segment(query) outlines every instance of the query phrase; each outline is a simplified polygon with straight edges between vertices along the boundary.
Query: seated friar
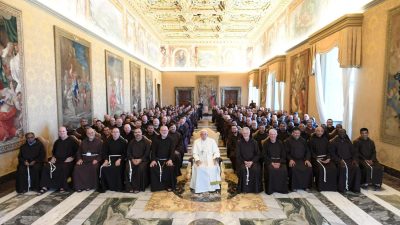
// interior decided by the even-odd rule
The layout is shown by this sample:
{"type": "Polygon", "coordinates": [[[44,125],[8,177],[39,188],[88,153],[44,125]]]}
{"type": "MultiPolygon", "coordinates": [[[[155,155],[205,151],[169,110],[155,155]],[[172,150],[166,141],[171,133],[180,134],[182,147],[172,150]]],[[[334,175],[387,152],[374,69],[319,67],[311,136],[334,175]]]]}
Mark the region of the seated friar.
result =
{"type": "Polygon", "coordinates": [[[190,188],[194,190],[195,193],[212,192],[220,190],[221,176],[221,169],[219,165],[220,153],[217,144],[213,139],[208,137],[206,128],[200,131],[200,138],[195,140],[193,147],[193,158],[192,175],[190,183],[190,188]]]}

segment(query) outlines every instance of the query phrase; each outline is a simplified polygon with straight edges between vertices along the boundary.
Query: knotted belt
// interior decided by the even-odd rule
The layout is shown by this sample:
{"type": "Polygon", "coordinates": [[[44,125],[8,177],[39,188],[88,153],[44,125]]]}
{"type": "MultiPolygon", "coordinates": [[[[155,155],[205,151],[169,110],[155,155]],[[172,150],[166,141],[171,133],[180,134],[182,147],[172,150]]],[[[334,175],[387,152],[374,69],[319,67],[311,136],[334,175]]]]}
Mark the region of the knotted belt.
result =
{"type": "MultiPolygon", "coordinates": [[[[109,155],[108,158],[109,159],[108,162],[107,166],[111,166],[112,165],[111,162],[111,157],[121,157],[121,155],[109,155]]],[[[102,170],[102,169],[104,166],[105,165],[101,165],[100,168],[99,178],[101,178],[102,170]]]]}
{"type": "Polygon", "coordinates": [[[31,182],[30,171],[29,164],[27,167],[27,173],[28,187],[28,192],[31,186],[31,182]]]}
{"type": "Polygon", "coordinates": [[[162,167],[160,163],[160,161],[165,161],[168,159],[159,159],[158,158],[157,163],[159,166],[159,171],[160,173],[159,178],[161,184],[162,181],[162,167]]]}
{"type": "Polygon", "coordinates": [[[373,167],[369,164],[368,163],[366,159],[365,162],[371,169],[371,174],[370,177],[372,181],[373,173],[373,167]]]}
{"type": "Polygon", "coordinates": [[[348,167],[346,162],[344,161],[346,160],[341,160],[344,162],[346,169],[346,180],[345,187],[347,191],[349,190],[348,187],[348,167]]]}
{"type": "Polygon", "coordinates": [[[326,169],[324,165],[323,166],[323,162],[322,164],[319,159],[321,159],[321,160],[325,157],[327,156],[325,155],[321,155],[317,156],[318,161],[317,159],[317,162],[322,166],[324,174],[324,179],[323,179],[326,184],[326,169]]]}
{"type": "Polygon", "coordinates": [[[56,169],[55,163],[54,165],[52,162],[49,162],[50,170],[50,179],[54,178],[53,177],[52,175],[53,173],[56,169]]]}

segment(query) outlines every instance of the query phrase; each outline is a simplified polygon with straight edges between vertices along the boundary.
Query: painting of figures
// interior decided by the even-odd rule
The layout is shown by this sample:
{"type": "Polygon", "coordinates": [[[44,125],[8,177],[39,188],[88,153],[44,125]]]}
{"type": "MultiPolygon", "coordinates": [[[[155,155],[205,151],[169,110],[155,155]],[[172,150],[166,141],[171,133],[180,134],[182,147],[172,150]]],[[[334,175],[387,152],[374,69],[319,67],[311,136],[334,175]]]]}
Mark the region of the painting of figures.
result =
{"type": "Polygon", "coordinates": [[[135,51],[137,46],[136,29],[136,19],[131,14],[127,12],[126,15],[126,42],[128,46],[130,49],[131,50],[135,51]]]}
{"type": "Polygon", "coordinates": [[[141,77],[141,69],[140,65],[136,64],[137,63],[130,62],[130,74],[131,86],[130,84],[131,90],[131,109],[136,112],[140,111],[141,109],[141,83],[140,85],[141,77]]]}
{"type": "Polygon", "coordinates": [[[59,125],[63,125],[69,128],[77,128],[82,117],[92,121],[92,95],[90,53],[90,43],[78,37],[59,28],[55,27],[55,42],[56,64],[57,95],[58,105],[58,117],[59,125]]]}
{"type": "Polygon", "coordinates": [[[289,14],[289,28],[290,36],[292,39],[296,38],[300,38],[312,31],[313,28],[318,25],[318,18],[320,18],[320,15],[323,8],[329,5],[329,0],[295,0],[289,8],[293,9],[289,14]]]}
{"type": "Polygon", "coordinates": [[[309,64],[309,49],[307,49],[291,57],[290,78],[290,112],[297,112],[302,115],[302,114],[307,113],[308,102],[308,77],[310,73],[309,64]]]}
{"type": "Polygon", "coordinates": [[[386,78],[382,119],[381,126],[381,135],[382,141],[400,146],[400,7],[390,10],[388,19],[389,21],[387,31],[386,58],[386,78]]]}
{"type": "Polygon", "coordinates": [[[23,135],[26,128],[26,115],[24,98],[25,94],[24,75],[23,50],[21,20],[21,12],[5,4],[0,2],[0,64],[1,62],[0,71],[0,153],[2,153],[14,150],[18,148],[23,140],[23,135]]]}
{"type": "Polygon", "coordinates": [[[153,86],[153,78],[152,71],[148,69],[145,69],[145,89],[146,107],[147,109],[152,108],[154,107],[154,103],[153,86]]]}
{"type": "Polygon", "coordinates": [[[108,114],[112,115],[119,115],[123,112],[124,108],[123,91],[123,58],[112,53],[106,50],[106,72],[107,94],[107,108],[108,114]]]}
{"type": "Polygon", "coordinates": [[[204,106],[207,106],[210,111],[212,107],[217,105],[217,99],[218,85],[219,79],[218,81],[218,76],[197,76],[197,80],[198,100],[203,103],[204,106]]]}
{"type": "Polygon", "coordinates": [[[121,11],[122,6],[118,5],[115,5],[115,1],[112,2],[108,0],[90,0],[89,9],[90,19],[94,25],[101,29],[104,33],[115,38],[119,40],[125,40],[123,34],[124,34],[123,29],[123,25],[124,17],[121,11]]]}

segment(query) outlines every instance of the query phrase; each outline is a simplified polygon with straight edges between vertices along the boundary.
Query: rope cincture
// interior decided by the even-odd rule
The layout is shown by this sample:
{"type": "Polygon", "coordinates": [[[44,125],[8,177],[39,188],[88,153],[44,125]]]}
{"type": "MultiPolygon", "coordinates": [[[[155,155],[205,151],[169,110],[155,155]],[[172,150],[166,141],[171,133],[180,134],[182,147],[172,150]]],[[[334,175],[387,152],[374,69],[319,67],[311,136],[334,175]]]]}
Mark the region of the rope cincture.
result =
{"type": "Polygon", "coordinates": [[[372,181],[373,173],[373,167],[369,164],[368,163],[366,159],[365,162],[371,169],[371,172],[370,177],[372,181]]]}
{"type": "MultiPolygon", "coordinates": [[[[111,161],[111,157],[121,157],[121,155],[109,155],[108,158],[109,158],[108,163],[106,167],[111,166],[112,165],[111,161]]],[[[102,169],[104,166],[105,165],[101,165],[100,168],[99,178],[101,178],[102,170],[102,169]]]]}
{"type": "MultiPolygon", "coordinates": [[[[324,181],[326,184],[326,169],[324,165],[319,161],[321,160],[317,160],[318,163],[322,166],[324,173],[324,181]]],[[[327,156],[325,155],[319,155],[321,156],[317,156],[317,158],[322,158],[327,156]]]]}
{"type": "Polygon", "coordinates": [[[54,178],[53,177],[52,175],[53,173],[56,169],[55,163],[54,165],[52,162],[49,162],[50,170],[50,179],[54,178]]]}
{"type": "Polygon", "coordinates": [[[348,167],[346,162],[345,162],[346,161],[342,159],[342,160],[344,163],[346,168],[346,182],[345,187],[347,191],[349,190],[348,187],[348,167]]]}
{"type": "Polygon", "coordinates": [[[29,165],[28,164],[27,169],[27,173],[28,187],[28,192],[31,187],[31,183],[30,170],[29,165]]]}
{"type": "Polygon", "coordinates": [[[160,163],[158,159],[157,162],[159,166],[160,175],[159,176],[160,184],[162,180],[162,168],[160,163]]]}
{"type": "Polygon", "coordinates": [[[132,167],[131,160],[128,160],[129,164],[129,181],[131,184],[132,180],[132,167]]]}
{"type": "Polygon", "coordinates": [[[246,185],[248,185],[249,181],[249,169],[250,168],[246,167],[246,185]]]}

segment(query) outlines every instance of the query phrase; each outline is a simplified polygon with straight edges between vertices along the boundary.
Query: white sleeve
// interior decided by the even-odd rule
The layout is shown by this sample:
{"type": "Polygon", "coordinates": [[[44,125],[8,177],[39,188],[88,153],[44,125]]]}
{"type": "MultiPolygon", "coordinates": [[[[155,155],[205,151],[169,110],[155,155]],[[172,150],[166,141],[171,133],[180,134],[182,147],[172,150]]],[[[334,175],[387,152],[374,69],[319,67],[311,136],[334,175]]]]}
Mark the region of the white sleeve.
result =
{"type": "Polygon", "coordinates": [[[199,156],[199,151],[200,151],[199,147],[198,140],[196,140],[193,145],[192,153],[193,155],[194,161],[198,161],[200,159],[199,156]]]}
{"type": "Polygon", "coordinates": [[[213,157],[213,159],[219,158],[220,156],[220,152],[218,147],[214,140],[212,140],[213,157]]]}

